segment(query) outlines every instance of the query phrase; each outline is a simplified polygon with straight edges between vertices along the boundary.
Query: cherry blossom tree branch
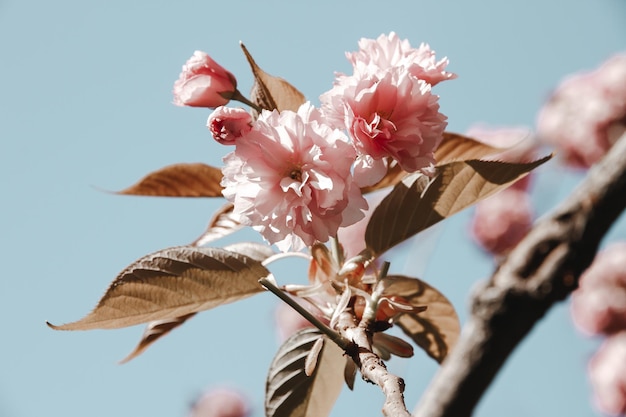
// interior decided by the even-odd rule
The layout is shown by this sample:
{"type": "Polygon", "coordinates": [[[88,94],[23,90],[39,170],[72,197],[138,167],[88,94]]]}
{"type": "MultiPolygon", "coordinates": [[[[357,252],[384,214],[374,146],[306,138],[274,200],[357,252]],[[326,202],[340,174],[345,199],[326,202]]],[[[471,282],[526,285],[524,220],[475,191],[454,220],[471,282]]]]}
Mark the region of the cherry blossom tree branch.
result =
{"type": "Polygon", "coordinates": [[[470,416],[479,400],[511,352],[533,327],[555,303],[564,299],[577,287],[579,276],[591,263],[606,232],[626,208],[626,133],[620,139],[602,161],[592,168],[577,189],[549,216],[537,222],[525,239],[503,260],[490,279],[474,292],[471,301],[471,316],[463,329],[459,341],[443,364],[415,411],[415,417],[470,416]]]}
{"type": "Polygon", "coordinates": [[[363,378],[366,381],[378,385],[384,393],[386,399],[382,410],[384,415],[388,417],[409,417],[411,416],[406,407],[403,394],[405,385],[403,379],[389,372],[381,358],[372,351],[372,333],[367,327],[367,321],[363,320],[357,325],[354,314],[351,311],[347,310],[340,314],[338,319],[337,328],[343,336],[352,341],[353,346],[345,352],[350,355],[359,368],[363,378]]]}

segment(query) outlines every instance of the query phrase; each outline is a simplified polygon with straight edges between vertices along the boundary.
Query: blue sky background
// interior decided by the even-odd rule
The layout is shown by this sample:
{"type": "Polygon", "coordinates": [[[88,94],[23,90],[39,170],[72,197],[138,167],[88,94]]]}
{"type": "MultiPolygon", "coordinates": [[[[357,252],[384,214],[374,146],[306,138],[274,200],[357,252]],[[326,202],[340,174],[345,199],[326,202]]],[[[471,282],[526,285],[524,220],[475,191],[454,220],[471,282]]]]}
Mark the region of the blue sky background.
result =
{"type": "MultiPolygon", "coordinates": [[[[436,87],[451,131],[462,132],[475,122],[532,127],[538,109],[556,83],[569,72],[593,68],[616,51],[626,51],[626,4],[625,0],[430,1],[374,1],[256,2],[1,0],[0,7],[0,176],[2,186],[0,308],[0,417],[53,416],[76,417],[142,416],[161,417],[185,416],[189,404],[205,388],[225,383],[240,388],[251,400],[255,416],[262,416],[265,374],[277,345],[272,319],[275,300],[269,293],[201,314],[126,365],[116,364],[132,349],[142,333],[142,326],[113,331],[55,332],[45,326],[45,319],[57,324],[75,320],[88,313],[118,272],[143,254],[193,241],[222,201],[113,196],[99,190],[121,190],[149,172],[175,162],[203,162],[218,166],[224,149],[213,143],[205,127],[208,110],[172,106],[171,88],[183,64],[196,48],[207,52],[238,77],[240,89],[248,92],[252,79],[237,42],[243,41],[264,70],[288,79],[316,104],[318,95],[330,88],[334,71],[350,71],[343,52],[356,50],[358,39],[395,31],[416,46],[423,40],[451,61],[448,68],[460,77],[436,87]]],[[[584,368],[598,341],[585,339],[574,330],[565,303],[551,311],[514,354],[480,404],[476,416],[593,416],[584,368]]],[[[465,319],[468,293],[477,281],[490,275],[493,263],[466,239],[467,225],[471,210],[448,221],[416,243],[417,256],[399,256],[392,262],[392,272],[417,273],[443,291],[465,319]]],[[[419,351],[412,360],[393,359],[389,366],[407,379],[407,404],[415,404],[437,366],[419,351]]],[[[383,402],[379,389],[359,381],[354,392],[344,391],[332,415],[376,415],[383,402]]],[[[579,178],[551,164],[543,170],[550,177],[537,183],[536,198],[540,210],[547,210],[559,201],[579,178]]],[[[286,265],[275,272],[283,282],[304,271],[304,265],[286,265]]],[[[626,238],[624,221],[612,233],[610,239],[626,238]]],[[[256,238],[252,233],[242,233],[235,240],[256,238]]]]}

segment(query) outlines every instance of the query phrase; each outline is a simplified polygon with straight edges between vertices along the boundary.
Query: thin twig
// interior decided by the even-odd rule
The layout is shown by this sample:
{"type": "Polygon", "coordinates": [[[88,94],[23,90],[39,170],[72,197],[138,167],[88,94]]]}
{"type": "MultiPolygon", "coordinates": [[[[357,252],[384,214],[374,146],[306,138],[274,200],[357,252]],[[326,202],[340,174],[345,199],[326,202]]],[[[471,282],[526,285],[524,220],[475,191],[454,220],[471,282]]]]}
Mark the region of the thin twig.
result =
{"type": "Polygon", "coordinates": [[[263,286],[277,296],[300,314],[345,351],[351,347],[352,343],[338,333],[327,326],[292,298],[277,287],[266,278],[259,279],[259,281],[263,286]]]}
{"type": "Polygon", "coordinates": [[[261,113],[263,109],[259,106],[248,99],[247,99],[238,89],[234,91],[230,97],[231,100],[235,100],[247,105],[259,113],[261,113]]]}

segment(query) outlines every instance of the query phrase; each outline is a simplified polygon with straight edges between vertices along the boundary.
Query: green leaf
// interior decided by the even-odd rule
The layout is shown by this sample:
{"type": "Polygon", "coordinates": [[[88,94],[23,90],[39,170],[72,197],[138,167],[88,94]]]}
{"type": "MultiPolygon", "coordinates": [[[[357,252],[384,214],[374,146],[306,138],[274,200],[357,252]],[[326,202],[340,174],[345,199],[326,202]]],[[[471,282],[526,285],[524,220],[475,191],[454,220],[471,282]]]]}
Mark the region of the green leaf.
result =
{"type": "Polygon", "coordinates": [[[494,161],[473,160],[453,162],[437,167],[435,175],[429,178],[421,174],[412,174],[399,183],[394,188],[376,208],[366,228],[365,239],[367,246],[377,256],[408,238],[508,186],[551,158],[551,155],[529,163],[513,163],[494,161]]]}
{"type": "Polygon", "coordinates": [[[265,403],[266,417],[304,417],[308,416],[323,417],[328,416],[341,390],[344,379],[344,370],[346,359],[342,350],[333,342],[327,340],[317,358],[317,365],[311,377],[305,374],[305,361],[316,342],[320,338],[321,334],[316,328],[307,328],[296,333],[284,342],[278,351],[270,367],[266,384],[266,396],[265,403]]]}
{"type": "Polygon", "coordinates": [[[222,188],[220,184],[222,177],[222,173],[220,169],[201,163],[181,163],[164,167],[147,175],[135,184],[116,193],[124,195],[156,196],[175,197],[222,197],[222,188]]]}
{"type": "Polygon", "coordinates": [[[445,296],[428,284],[416,278],[401,276],[388,276],[383,279],[385,287],[382,295],[389,296],[400,296],[406,299],[413,306],[427,306],[426,310],[418,314],[406,313],[394,317],[393,321],[420,347],[430,356],[438,362],[442,362],[456,342],[460,331],[460,324],[455,309],[445,296]]]}
{"type": "Polygon", "coordinates": [[[210,221],[205,231],[195,240],[190,244],[193,246],[202,246],[213,241],[229,235],[243,228],[244,226],[240,221],[240,216],[233,214],[234,205],[230,203],[227,203],[218,210],[210,221]]]}
{"type": "Polygon", "coordinates": [[[245,46],[241,43],[241,47],[250,65],[255,81],[251,93],[251,101],[263,109],[272,110],[276,109],[277,111],[288,110],[297,111],[301,104],[307,101],[304,95],[284,79],[270,75],[264,71],[258,66],[245,46]]]}
{"type": "Polygon", "coordinates": [[[184,246],[166,249],[141,258],[122,271],[110,286],[93,311],[81,320],[58,326],[47,323],[51,327],[58,330],[79,330],[120,328],[158,320],[171,319],[206,310],[242,299],[265,290],[257,281],[271,273],[257,260],[241,254],[218,248],[205,248],[184,246]]]}

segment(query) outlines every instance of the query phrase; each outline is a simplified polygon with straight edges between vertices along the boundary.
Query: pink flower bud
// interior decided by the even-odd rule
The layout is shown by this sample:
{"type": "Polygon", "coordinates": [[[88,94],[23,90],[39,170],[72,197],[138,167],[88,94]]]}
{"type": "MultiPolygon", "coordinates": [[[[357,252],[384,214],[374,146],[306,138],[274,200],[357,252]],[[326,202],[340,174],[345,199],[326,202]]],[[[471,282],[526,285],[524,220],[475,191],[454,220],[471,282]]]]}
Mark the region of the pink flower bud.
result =
{"type": "Polygon", "coordinates": [[[215,62],[210,56],[203,52],[199,51],[195,51],[193,56],[183,65],[181,73],[178,80],[174,84],[173,92],[174,98],[174,104],[181,106],[206,107],[213,108],[227,104],[236,90],[237,82],[235,76],[215,62]]]}
{"type": "Polygon", "coordinates": [[[528,194],[518,189],[508,188],[486,199],[478,204],[471,225],[471,234],[475,241],[487,251],[495,255],[500,255],[506,253],[518,244],[527,233],[532,225],[533,209],[528,194]]]}
{"type": "Polygon", "coordinates": [[[581,331],[590,334],[609,334],[626,330],[626,241],[613,244],[598,254],[592,264],[581,276],[579,289],[573,293],[571,308],[573,321],[581,331]]]}
{"type": "Polygon", "coordinates": [[[207,123],[207,127],[211,132],[215,140],[220,143],[226,145],[234,145],[235,140],[251,130],[252,118],[248,112],[240,108],[232,108],[220,106],[208,117],[207,123]]]}
{"type": "Polygon", "coordinates": [[[608,338],[603,344],[591,360],[589,364],[589,374],[594,393],[594,401],[599,410],[604,413],[612,416],[623,415],[626,413],[626,332],[622,332],[608,338]]]}
{"type": "Polygon", "coordinates": [[[208,391],[197,400],[189,413],[189,417],[247,417],[250,413],[249,406],[247,401],[239,392],[226,388],[216,388],[208,391]]]}

